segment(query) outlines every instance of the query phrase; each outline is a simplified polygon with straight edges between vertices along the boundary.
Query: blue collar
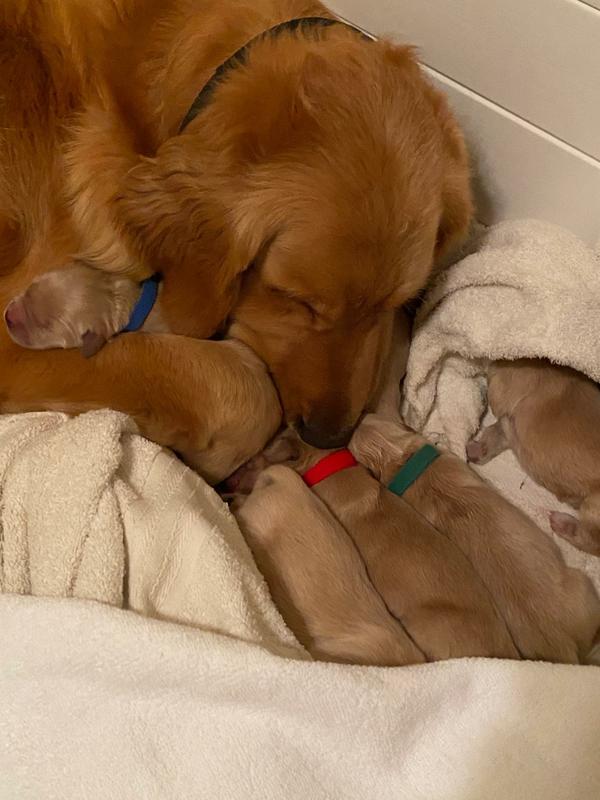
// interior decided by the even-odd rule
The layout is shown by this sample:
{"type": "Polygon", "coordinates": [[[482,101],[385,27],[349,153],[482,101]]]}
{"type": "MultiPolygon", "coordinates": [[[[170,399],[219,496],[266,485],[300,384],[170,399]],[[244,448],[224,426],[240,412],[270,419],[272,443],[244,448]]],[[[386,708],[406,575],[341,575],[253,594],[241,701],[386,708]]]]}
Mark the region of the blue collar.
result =
{"type": "Polygon", "coordinates": [[[143,327],[154,307],[158,296],[159,287],[162,277],[158,274],[156,274],[141,282],[141,293],[136,304],[133,309],[129,321],[126,326],[122,329],[121,333],[138,331],[143,327]]]}
{"type": "Polygon", "coordinates": [[[403,495],[441,454],[439,450],[430,444],[426,444],[410,457],[388,485],[388,489],[393,493],[399,496],[403,495]]]}

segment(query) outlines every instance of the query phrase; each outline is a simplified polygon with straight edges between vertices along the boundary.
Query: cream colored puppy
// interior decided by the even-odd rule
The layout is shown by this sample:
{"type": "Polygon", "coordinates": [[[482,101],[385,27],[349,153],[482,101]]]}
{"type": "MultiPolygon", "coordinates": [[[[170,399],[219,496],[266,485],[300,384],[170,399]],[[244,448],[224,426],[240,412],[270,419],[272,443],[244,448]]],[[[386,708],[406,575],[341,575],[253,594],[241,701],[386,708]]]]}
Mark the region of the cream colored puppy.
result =
{"type": "MultiPolygon", "coordinates": [[[[316,579],[332,588],[350,581],[350,568],[365,571],[387,607],[430,661],[469,656],[519,658],[519,653],[502,618],[495,607],[489,592],[463,553],[401,499],[389,492],[360,465],[351,465],[314,484],[312,496],[320,499],[336,520],[335,539],[314,514],[308,523],[308,498],[301,504],[299,490],[292,494],[289,482],[281,480],[257,497],[255,488],[251,496],[254,530],[268,529],[274,506],[280,509],[287,526],[276,547],[267,548],[270,575],[274,569],[286,575],[286,585],[305,596],[320,591],[311,584],[316,579]],[[351,565],[345,555],[349,547],[363,559],[351,565]],[[328,558],[323,557],[323,540],[328,540],[328,558]],[[320,563],[318,571],[313,564],[315,554],[320,563]],[[299,552],[300,546],[311,552],[308,556],[299,552]]],[[[251,492],[253,483],[267,464],[286,459],[300,474],[340,457],[306,446],[292,433],[285,433],[230,480],[230,488],[251,492]]],[[[322,624],[321,615],[331,616],[333,604],[338,603],[334,618],[343,617],[346,598],[339,588],[335,594],[331,591],[327,608],[321,603],[315,603],[305,617],[313,624],[322,624]]],[[[247,530],[247,521],[242,520],[242,527],[247,530]]],[[[305,479],[312,480],[310,471],[305,479]]],[[[264,552],[259,561],[264,563],[264,552]]]]}
{"type": "Polygon", "coordinates": [[[558,499],[579,509],[579,520],[568,514],[553,512],[550,517],[551,528],[559,535],[581,550],[600,556],[600,390],[596,384],[578,372],[564,367],[555,366],[544,360],[497,361],[489,366],[488,389],[490,408],[499,421],[484,430],[479,440],[470,442],[467,449],[469,460],[478,464],[485,464],[506,449],[512,449],[524,470],[537,482],[556,495],[558,499]]]}
{"type": "MultiPolygon", "coordinates": [[[[83,265],[75,266],[43,274],[30,285],[25,292],[13,299],[5,309],[4,318],[10,336],[18,345],[32,349],[62,349],[81,348],[83,353],[88,357],[94,354],[111,338],[126,327],[140,295],[140,285],[129,279],[83,265]]],[[[140,329],[155,332],[168,332],[160,316],[158,303],[140,329]]]]}
{"type": "MultiPolygon", "coordinates": [[[[443,453],[417,477],[402,495],[412,507],[462,551],[483,581],[504,621],[522,658],[569,663],[584,662],[589,655],[596,634],[600,626],[600,602],[590,581],[580,572],[567,567],[556,545],[524,514],[478,477],[469,466],[450,454],[443,453]]],[[[383,484],[388,484],[401,469],[426,443],[423,437],[398,424],[372,415],[365,419],[355,435],[351,446],[355,455],[383,484]]]]}
{"type": "Polygon", "coordinates": [[[283,466],[273,466],[260,473],[249,471],[247,476],[256,484],[248,497],[239,495],[232,507],[257,563],[268,584],[272,596],[284,619],[299,640],[316,659],[367,665],[398,666],[425,662],[424,654],[407,635],[401,624],[392,617],[370,580],[359,554],[341,526],[295,472],[283,466]]]}

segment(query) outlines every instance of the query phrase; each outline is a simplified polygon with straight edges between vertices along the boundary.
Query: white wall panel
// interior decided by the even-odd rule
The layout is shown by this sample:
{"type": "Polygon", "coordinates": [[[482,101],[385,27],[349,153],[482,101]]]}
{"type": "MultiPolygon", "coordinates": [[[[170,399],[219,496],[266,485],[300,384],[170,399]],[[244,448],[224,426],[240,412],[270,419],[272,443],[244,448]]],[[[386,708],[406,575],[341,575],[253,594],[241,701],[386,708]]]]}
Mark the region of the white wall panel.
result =
{"type": "Polygon", "coordinates": [[[444,77],[429,70],[430,77],[446,92],[467,136],[475,168],[479,219],[489,224],[500,219],[532,217],[542,218],[568,227],[593,246],[600,243],[600,163],[574,149],[444,77]]]}
{"type": "Polygon", "coordinates": [[[600,11],[578,0],[374,0],[333,0],[332,7],[376,33],[391,33],[420,46],[424,63],[596,158],[600,158],[600,11]]]}
{"type": "Polygon", "coordinates": [[[536,217],[566,225],[593,246],[600,246],[600,159],[595,157],[600,154],[600,14],[590,3],[600,6],[600,0],[504,0],[379,0],[369,4],[363,0],[334,0],[329,4],[342,15],[376,34],[386,34],[424,46],[424,61],[437,66],[427,71],[447,94],[466,132],[475,164],[479,217],[489,223],[505,218],[536,217]],[[557,21],[575,20],[575,24],[560,26],[557,21]]]}

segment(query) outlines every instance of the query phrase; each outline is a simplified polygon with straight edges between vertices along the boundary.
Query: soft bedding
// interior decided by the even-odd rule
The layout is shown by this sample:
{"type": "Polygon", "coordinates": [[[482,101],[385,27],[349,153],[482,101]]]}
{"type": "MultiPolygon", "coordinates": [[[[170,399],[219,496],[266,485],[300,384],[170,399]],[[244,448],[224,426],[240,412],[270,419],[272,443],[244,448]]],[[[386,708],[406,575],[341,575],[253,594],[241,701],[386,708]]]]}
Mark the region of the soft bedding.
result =
{"type": "MultiPolygon", "coordinates": [[[[282,622],[232,516],[214,492],[169,453],[141,438],[126,416],[100,410],[74,419],[61,414],[34,414],[0,418],[0,697],[0,798],[8,798],[171,798],[379,800],[515,800],[595,800],[600,794],[600,668],[470,659],[402,669],[377,669],[313,663],[282,622]]],[[[593,257],[557,230],[516,223],[489,233],[484,282],[474,260],[459,263],[435,290],[420,319],[407,378],[406,408],[412,421],[457,449],[476,427],[485,404],[481,359],[518,352],[517,346],[492,348],[517,323],[506,318],[485,347],[469,339],[468,313],[494,318],[477,310],[477,302],[497,304],[490,271],[512,256],[514,284],[520,266],[526,271],[547,252],[593,257]]],[[[483,469],[490,479],[541,521],[551,499],[524,478],[509,453],[483,469]]],[[[596,376],[584,313],[577,318],[581,349],[535,350],[596,376]]],[[[600,586],[598,562],[563,545],[600,586]]],[[[514,310],[534,304],[535,288],[503,287],[514,299],[527,290],[532,300],[513,303],[514,310]]],[[[580,269],[572,260],[544,262],[548,267],[580,269]]],[[[568,277],[556,278],[555,299],[567,291],[568,277]]],[[[542,326],[532,323],[528,329],[541,341],[542,326]]]]}

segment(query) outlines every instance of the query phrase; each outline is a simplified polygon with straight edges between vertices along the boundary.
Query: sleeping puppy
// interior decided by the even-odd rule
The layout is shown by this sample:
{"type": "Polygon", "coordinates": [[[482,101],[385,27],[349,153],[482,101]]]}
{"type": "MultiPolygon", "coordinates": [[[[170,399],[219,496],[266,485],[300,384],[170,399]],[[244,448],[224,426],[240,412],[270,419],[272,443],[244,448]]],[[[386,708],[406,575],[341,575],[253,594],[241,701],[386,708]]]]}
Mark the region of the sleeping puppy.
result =
{"type": "Polygon", "coordinates": [[[239,495],[232,507],[281,615],[299,640],[316,659],[366,665],[398,666],[425,662],[424,655],[408,636],[400,623],[393,618],[373,586],[358,552],[341,526],[295,472],[283,466],[274,466],[259,474],[254,471],[247,472],[246,479],[255,484],[249,497],[239,495]]]}
{"type": "MultiPolygon", "coordinates": [[[[314,604],[304,608],[304,624],[319,626],[329,623],[330,616],[343,619],[345,614],[353,615],[337,585],[351,585],[351,572],[362,575],[366,566],[367,574],[389,611],[399,621],[428,661],[470,656],[519,658],[519,653],[485,586],[461,551],[402,500],[389,492],[361,466],[356,464],[333,474],[314,485],[312,506],[309,501],[310,493],[298,478],[292,480],[288,470],[277,472],[272,468],[263,473],[269,491],[256,495],[256,488],[250,497],[253,527],[250,545],[256,551],[255,535],[270,530],[274,508],[282,515],[276,544],[263,539],[259,556],[259,567],[268,558],[267,582],[274,572],[284,576],[288,592],[314,596],[314,604]],[[319,499],[328,510],[328,516],[313,513],[319,499]],[[325,591],[329,591],[327,607],[316,598],[325,591]],[[336,520],[335,538],[331,529],[331,514],[336,520]],[[355,555],[352,563],[348,559],[349,548],[355,555]],[[327,559],[322,555],[327,541],[327,559]],[[274,482],[270,476],[281,476],[274,482]]],[[[303,444],[291,433],[285,433],[229,481],[230,489],[249,492],[261,469],[277,460],[290,459],[296,471],[304,473],[328,454],[303,444]]],[[[243,531],[248,529],[248,517],[238,515],[243,531]]]]}
{"type": "Polygon", "coordinates": [[[553,365],[545,360],[499,361],[490,365],[488,391],[490,407],[498,421],[484,430],[480,440],[468,443],[467,452],[470,462],[484,464],[506,449],[512,449],[523,468],[534,480],[556,495],[558,499],[579,509],[579,520],[568,514],[553,512],[549,519],[553,531],[581,550],[600,557],[600,391],[597,385],[583,375],[571,369],[553,365]]]}
{"type": "MultiPolygon", "coordinates": [[[[221,342],[205,341],[196,343],[198,367],[194,383],[197,393],[197,400],[203,407],[202,423],[203,431],[197,431],[203,446],[193,449],[180,448],[180,456],[210,483],[218,483],[254,455],[276,431],[281,422],[281,409],[277,393],[264,364],[246,345],[231,340],[221,342]]],[[[105,342],[125,327],[140,295],[139,285],[126,278],[107,274],[84,265],[45,274],[35,281],[24,294],[14,299],[5,310],[5,321],[10,335],[17,343],[32,349],[67,348],[80,347],[86,357],[95,354],[105,342]]],[[[160,316],[160,298],[141,330],[158,332],[166,330],[160,316]]]]}
{"type": "MultiPolygon", "coordinates": [[[[110,339],[126,327],[140,294],[140,285],[126,277],[111,274],[83,265],[71,267],[46,273],[35,279],[23,293],[11,300],[5,310],[4,319],[9,334],[13,341],[23,347],[40,350],[81,348],[85,357],[93,355],[110,339]]],[[[141,330],[156,332],[169,332],[168,327],[162,322],[158,303],[153,309],[141,330]]]]}
{"type": "MultiPolygon", "coordinates": [[[[556,545],[525,515],[484,482],[464,463],[450,454],[441,453],[402,494],[410,505],[463,552],[486,585],[522,657],[564,663],[584,662],[588,656],[600,624],[600,602],[590,582],[583,574],[566,566],[556,545]]],[[[425,444],[424,438],[402,426],[371,415],[364,420],[353,439],[352,451],[383,484],[388,484],[398,472],[425,444]]]]}

